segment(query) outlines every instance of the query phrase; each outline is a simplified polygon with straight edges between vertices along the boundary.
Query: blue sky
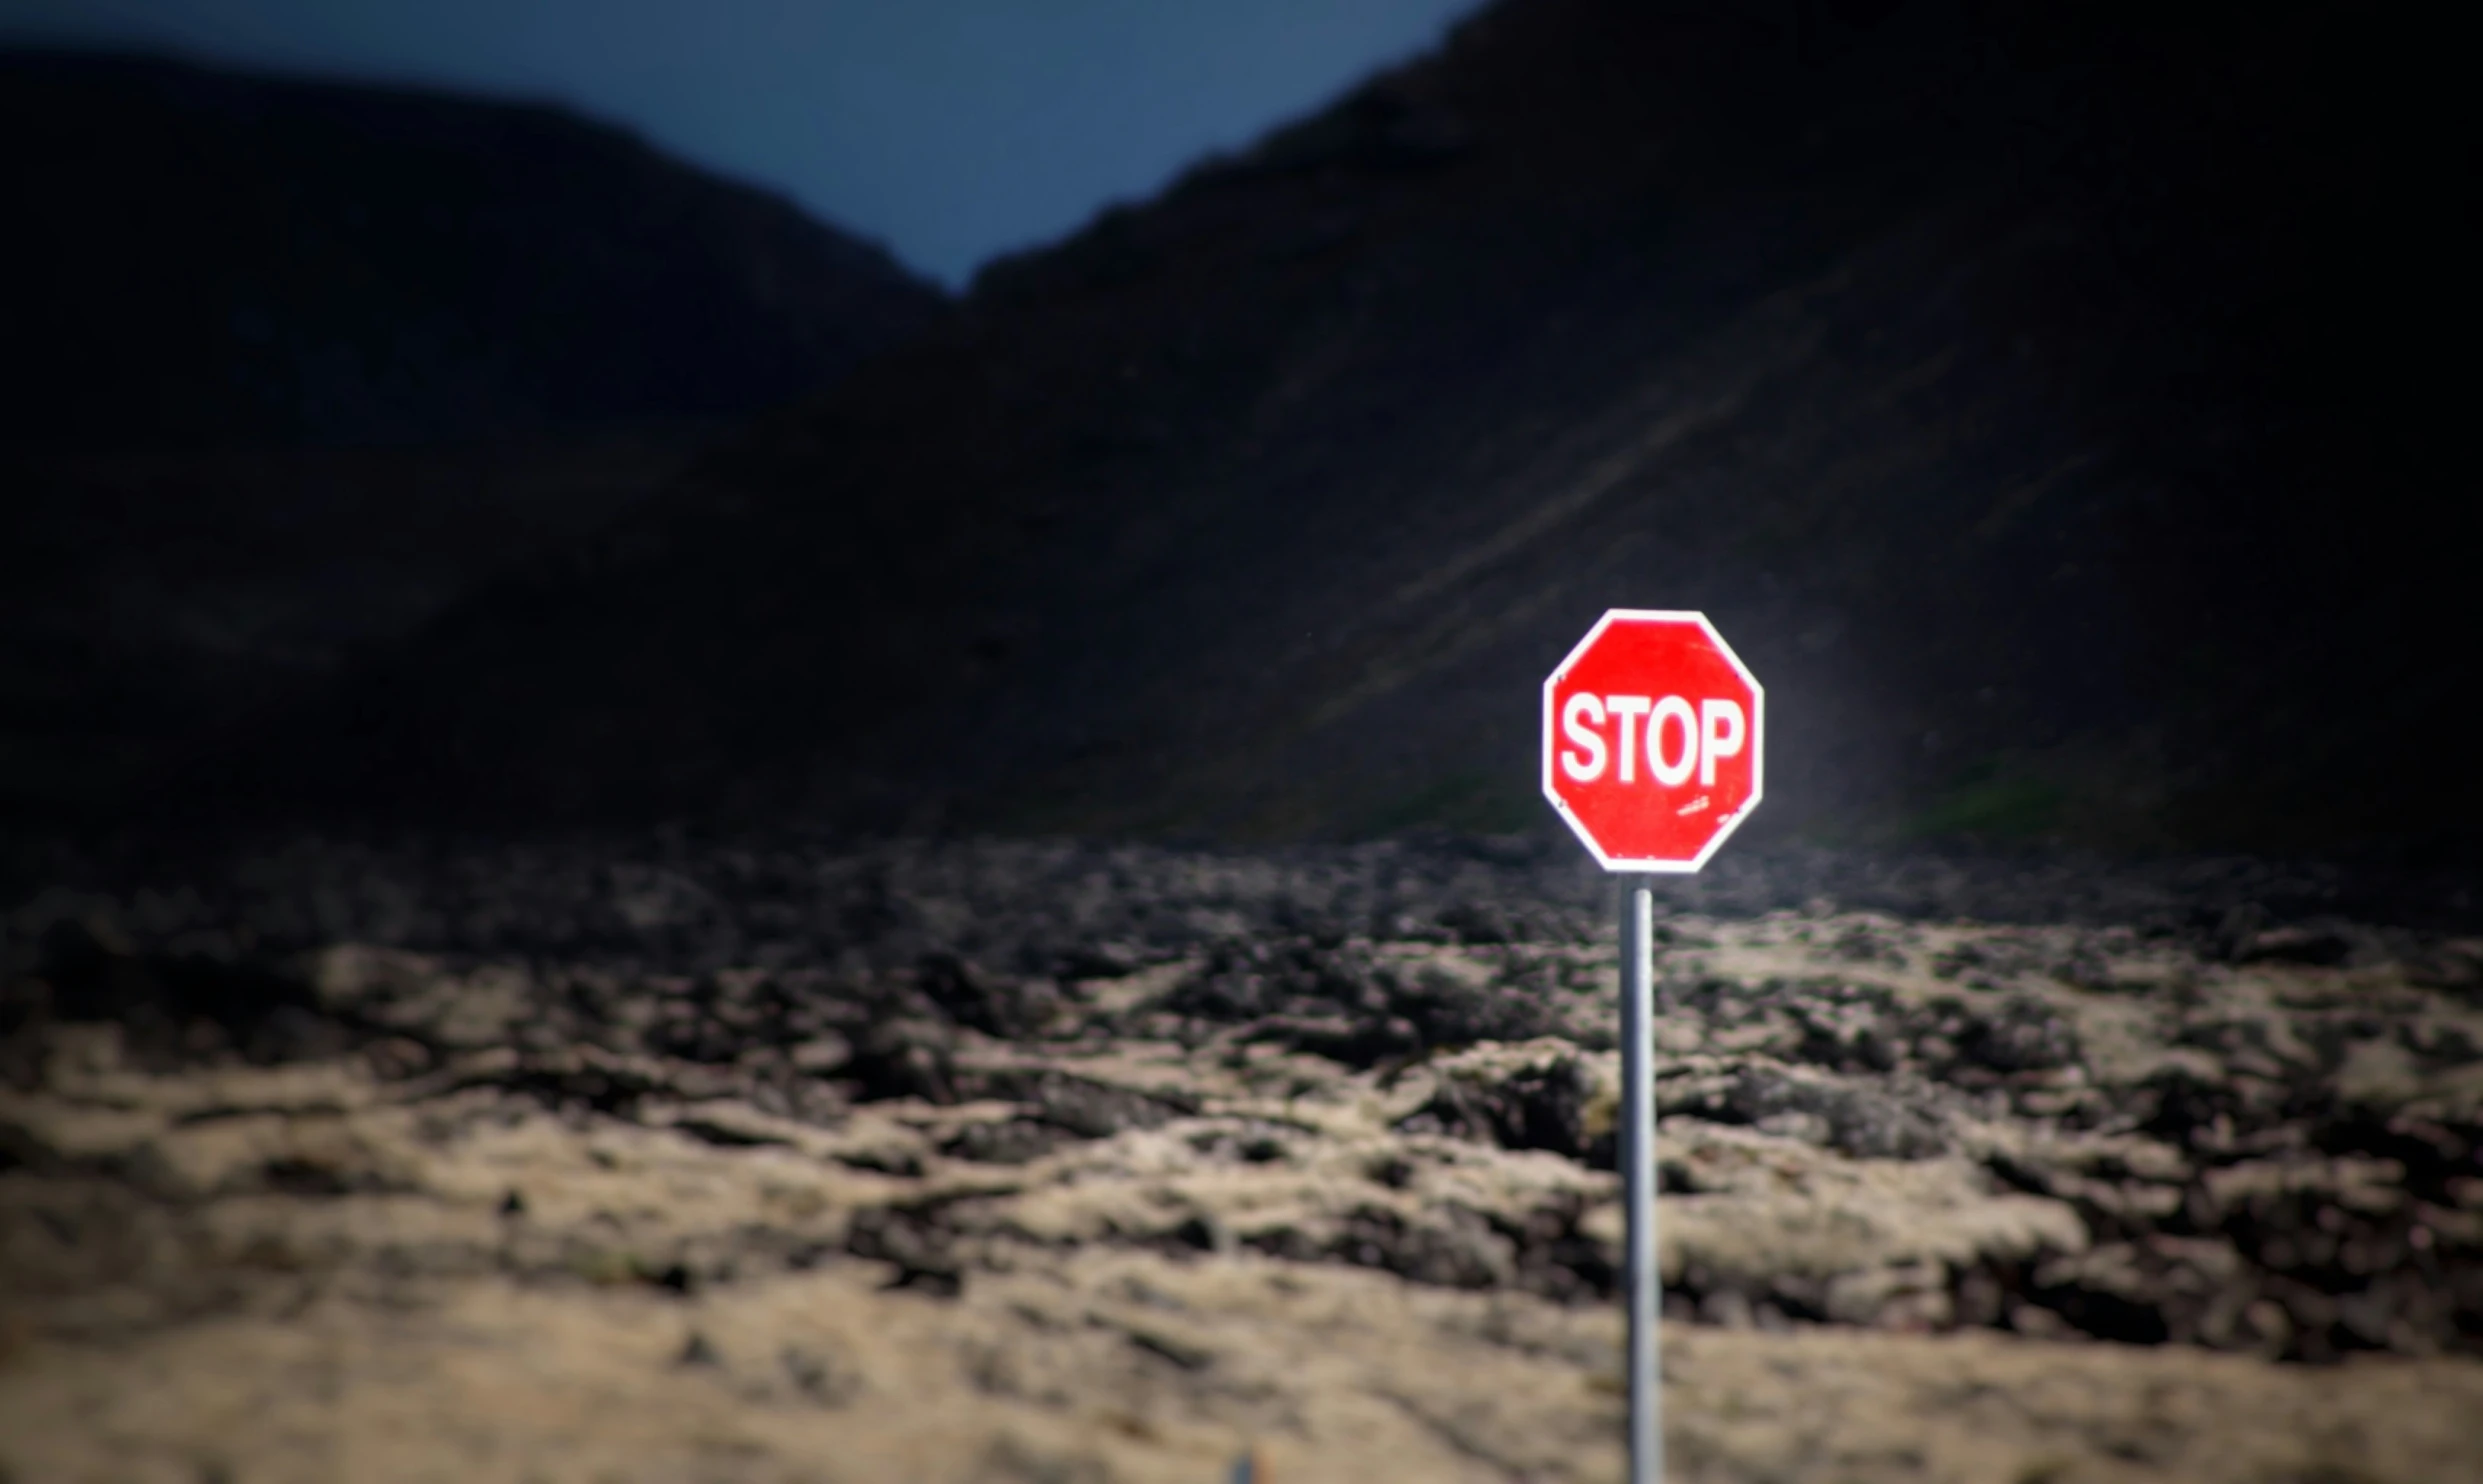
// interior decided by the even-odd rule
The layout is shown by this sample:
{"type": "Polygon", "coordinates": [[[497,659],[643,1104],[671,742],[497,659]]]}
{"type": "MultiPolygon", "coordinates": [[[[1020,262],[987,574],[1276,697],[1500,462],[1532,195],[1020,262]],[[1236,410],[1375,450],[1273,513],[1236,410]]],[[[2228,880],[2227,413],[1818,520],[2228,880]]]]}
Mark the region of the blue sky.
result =
{"type": "Polygon", "coordinates": [[[1371,70],[1427,49],[1478,0],[0,0],[0,40],[132,47],[286,71],[418,82],[560,102],[633,128],[673,154],[786,193],[815,213],[885,244],[913,267],[955,286],[991,255],[1062,236],[1110,202],[1144,197],[1201,154],[1234,147],[1328,99],[1371,70]]]}

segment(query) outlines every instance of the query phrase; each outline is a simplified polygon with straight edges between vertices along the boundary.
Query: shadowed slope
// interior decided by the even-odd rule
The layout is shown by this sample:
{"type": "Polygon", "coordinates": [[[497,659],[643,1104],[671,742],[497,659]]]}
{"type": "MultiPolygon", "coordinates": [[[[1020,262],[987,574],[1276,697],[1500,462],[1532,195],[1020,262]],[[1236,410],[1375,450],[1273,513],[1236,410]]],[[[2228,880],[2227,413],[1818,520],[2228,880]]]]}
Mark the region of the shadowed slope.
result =
{"type": "Polygon", "coordinates": [[[942,296],[877,249],[809,219],[786,201],[669,160],[629,134],[555,108],[409,90],[234,74],[148,58],[0,51],[0,119],[13,143],[0,183],[21,216],[0,313],[12,351],[0,388],[0,440],[17,449],[69,450],[398,443],[505,436],[659,418],[737,414],[826,384],[865,355],[936,319],[942,296]]]}
{"type": "Polygon", "coordinates": [[[0,51],[0,195],[10,202],[9,272],[0,290],[0,715],[0,818],[79,821],[127,804],[130,788],[203,736],[332,671],[355,646],[399,637],[516,555],[575,543],[633,500],[671,481],[714,423],[831,383],[866,356],[949,313],[945,297],[886,257],[772,197],[670,161],[628,135],[555,109],[410,91],[255,77],[132,58],[0,51]]]}
{"type": "Polygon", "coordinates": [[[2443,499],[2461,485],[2435,458],[2441,392],[2380,349],[2395,314],[2451,312],[2417,105],[2376,112],[2364,40],[2310,18],[2255,11],[2174,31],[1904,6],[1870,22],[1539,0],[1495,7],[1434,56],[1052,248],[987,270],[961,324],[811,405],[759,425],[604,537],[448,621],[313,720],[323,808],[405,799],[494,819],[805,807],[851,823],[1294,835],[1532,821],[1533,687],[1606,605],[1705,607],[1771,688],[1769,830],[1868,827],[2333,845],[2383,836],[2471,837],[2476,795],[2441,738],[2462,676],[2450,579],[2471,551],[2443,499]],[[2356,671],[2354,696],[2301,679],[2356,671]]]}

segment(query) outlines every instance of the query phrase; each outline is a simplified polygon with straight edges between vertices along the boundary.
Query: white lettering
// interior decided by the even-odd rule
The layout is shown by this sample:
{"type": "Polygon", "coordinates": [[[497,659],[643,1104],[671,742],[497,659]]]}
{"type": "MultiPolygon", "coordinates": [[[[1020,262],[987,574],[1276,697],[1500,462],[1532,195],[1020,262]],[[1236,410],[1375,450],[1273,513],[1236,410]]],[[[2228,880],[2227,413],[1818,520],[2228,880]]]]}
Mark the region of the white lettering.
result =
{"type": "Polygon", "coordinates": [[[1688,700],[1676,695],[1664,697],[1655,704],[1646,725],[1645,748],[1648,764],[1656,783],[1667,788],[1676,787],[1686,781],[1699,759],[1699,738],[1695,714],[1688,700]],[[1663,738],[1667,721],[1678,722],[1681,738],[1680,754],[1677,760],[1667,761],[1664,755],[1663,738]]]}
{"type": "Polygon", "coordinates": [[[1637,718],[1647,713],[1650,707],[1650,698],[1638,695],[1606,695],[1603,700],[1610,713],[1620,718],[1620,731],[1616,750],[1619,764],[1618,781],[1625,784],[1635,782],[1636,732],[1637,718]]]}
{"type": "Polygon", "coordinates": [[[1747,727],[1743,708],[1731,699],[1711,699],[1701,702],[1702,742],[1700,748],[1700,781],[1702,786],[1713,786],[1715,779],[1717,758],[1739,755],[1747,741],[1747,727]]]}
{"type": "Polygon", "coordinates": [[[1608,762],[1605,742],[1600,732],[1593,729],[1605,723],[1605,713],[1601,703],[1593,694],[1577,693],[1571,695],[1562,707],[1562,728],[1574,750],[1564,750],[1561,756],[1563,770],[1571,780],[1582,783],[1591,782],[1603,775],[1608,762]]]}

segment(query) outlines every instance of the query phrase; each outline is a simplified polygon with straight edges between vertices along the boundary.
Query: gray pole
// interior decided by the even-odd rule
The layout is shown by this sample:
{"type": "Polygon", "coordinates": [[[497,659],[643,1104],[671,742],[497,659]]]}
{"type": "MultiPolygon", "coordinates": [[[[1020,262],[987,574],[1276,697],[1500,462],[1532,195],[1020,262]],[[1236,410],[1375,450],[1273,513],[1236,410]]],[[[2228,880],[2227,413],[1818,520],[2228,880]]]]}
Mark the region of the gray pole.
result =
{"type": "Polygon", "coordinates": [[[1619,1140],[1625,1199],[1630,1484],[1661,1484],[1663,1473],[1659,1328],[1661,1287],[1656,1241],[1655,1108],[1653,1054],[1653,893],[1644,876],[1622,875],[1620,893],[1622,1101],[1621,1134],[1619,1140]]]}

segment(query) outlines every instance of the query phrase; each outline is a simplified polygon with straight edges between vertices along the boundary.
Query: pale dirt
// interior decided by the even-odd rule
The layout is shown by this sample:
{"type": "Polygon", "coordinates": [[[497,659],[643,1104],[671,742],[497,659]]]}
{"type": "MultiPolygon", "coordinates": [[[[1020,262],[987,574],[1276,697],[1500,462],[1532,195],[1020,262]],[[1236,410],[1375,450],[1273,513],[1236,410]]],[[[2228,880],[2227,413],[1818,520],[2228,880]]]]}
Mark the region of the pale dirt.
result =
{"type": "MultiPolygon", "coordinates": [[[[161,1054],[163,1027],[40,1015],[20,1026],[0,1127],[0,1478],[36,1481],[906,1481],[1219,1484],[1246,1451],[1274,1482],[1617,1480],[1621,1421],[1609,939],[1351,938],[1291,969],[1230,948],[1260,918],[1246,901],[1205,935],[1049,977],[987,971],[976,999],[929,968],[891,972],[967,1020],[1020,1015],[1008,1036],[951,1023],[927,1000],[882,1000],[864,1017],[753,1019],[767,974],[610,972],[590,994],[546,963],[341,941],[286,960],[292,981],[353,1034],[292,1055],[161,1054]],[[1386,1055],[1351,1051],[1312,1002],[1381,988],[1406,1017],[1503,1014],[1527,1034],[1386,1055]],[[702,1016],[739,1028],[724,1060],[692,1053],[702,1016]]],[[[2483,1183],[2470,1142],[2483,1092],[2473,944],[2361,936],[2350,950],[2266,936],[2240,948],[2108,929],[1930,922],[1821,910],[1668,919],[1661,1083],[1668,1457],[1679,1481],[2483,1480],[2483,1361],[2475,1355],[2483,1183]]]]}

